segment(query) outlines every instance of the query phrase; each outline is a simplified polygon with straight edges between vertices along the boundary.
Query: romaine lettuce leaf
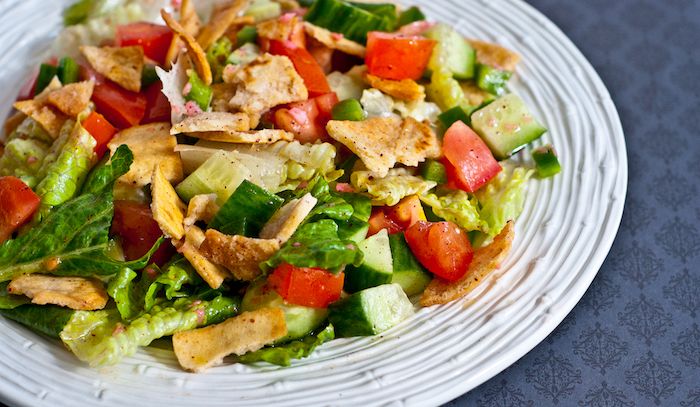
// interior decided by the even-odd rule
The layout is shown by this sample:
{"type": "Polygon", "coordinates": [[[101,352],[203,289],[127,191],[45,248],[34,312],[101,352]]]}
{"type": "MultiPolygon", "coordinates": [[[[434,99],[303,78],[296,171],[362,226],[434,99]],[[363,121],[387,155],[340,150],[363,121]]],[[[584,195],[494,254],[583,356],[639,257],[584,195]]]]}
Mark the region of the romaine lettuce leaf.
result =
{"type": "Polygon", "coordinates": [[[89,193],[94,194],[100,193],[112,187],[115,181],[122,175],[127,173],[133,161],[133,154],[127,145],[120,145],[110,159],[106,159],[96,167],[89,175],[84,185],[81,194],[87,194],[89,193]]]}
{"type": "Polygon", "coordinates": [[[402,168],[390,169],[386,177],[380,178],[373,176],[370,171],[356,171],[351,174],[351,183],[356,190],[361,191],[365,191],[372,197],[372,204],[392,206],[398,204],[400,200],[407,196],[414,195],[421,195],[426,193],[437,185],[434,181],[427,181],[422,178],[413,175],[406,169],[402,168]]]}
{"type": "Polygon", "coordinates": [[[40,140],[32,139],[27,139],[15,138],[6,143],[4,152],[0,158],[0,176],[12,175],[18,177],[30,187],[35,187],[38,182],[37,174],[49,149],[48,145],[40,140]]]}
{"type": "Polygon", "coordinates": [[[311,334],[301,339],[290,342],[277,346],[264,348],[257,351],[251,352],[237,358],[237,361],[241,363],[254,363],[259,361],[263,361],[280,366],[291,366],[291,359],[300,359],[308,357],[318,346],[335,338],[334,327],[329,323],[326,327],[317,334],[311,334]]]}
{"type": "Polygon", "coordinates": [[[16,308],[21,305],[24,305],[30,303],[30,301],[28,297],[21,295],[15,295],[11,294],[7,291],[7,287],[9,283],[8,281],[0,283],[0,309],[12,309],[16,308]]]}
{"type": "Polygon", "coordinates": [[[324,218],[328,218],[341,221],[349,221],[351,217],[364,222],[368,221],[371,214],[371,203],[368,197],[360,194],[352,193],[345,193],[332,191],[327,181],[321,176],[317,176],[308,183],[306,187],[296,189],[292,195],[293,198],[300,198],[306,194],[309,193],[317,199],[318,203],[308,217],[308,219],[318,220],[324,218]]]}
{"type": "Polygon", "coordinates": [[[431,207],[432,211],[439,217],[456,224],[467,231],[472,231],[476,230],[488,233],[489,227],[487,223],[482,220],[479,210],[479,203],[476,198],[461,190],[449,190],[449,192],[435,193],[429,193],[420,196],[421,201],[431,207]]]}
{"type": "Polygon", "coordinates": [[[73,316],[75,311],[63,307],[52,305],[44,305],[26,304],[10,309],[1,309],[0,314],[10,319],[20,323],[30,328],[35,331],[45,334],[51,337],[58,338],[61,331],[73,316]]]}
{"type": "Polygon", "coordinates": [[[503,170],[485,186],[478,190],[475,194],[481,207],[480,214],[482,219],[488,226],[487,234],[491,237],[498,235],[509,220],[514,220],[519,216],[523,209],[527,182],[534,173],[533,170],[520,167],[512,167],[504,166],[503,170]]]}

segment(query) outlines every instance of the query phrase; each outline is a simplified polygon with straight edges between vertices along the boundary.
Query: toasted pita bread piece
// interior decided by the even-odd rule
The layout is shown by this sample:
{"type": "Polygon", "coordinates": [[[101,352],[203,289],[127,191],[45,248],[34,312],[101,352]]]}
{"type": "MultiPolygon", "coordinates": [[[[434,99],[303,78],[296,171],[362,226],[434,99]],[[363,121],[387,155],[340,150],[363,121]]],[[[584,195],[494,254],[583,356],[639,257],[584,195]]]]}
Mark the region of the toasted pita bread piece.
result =
{"type": "Polygon", "coordinates": [[[236,85],[236,91],[234,97],[230,100],[229,105],[234,110],[243,112],[249,115],[251,128],[256,128],[263,112],[279,105],[308,99],[308,92],[303,80],[296,71],[290,59],[285,56],[275,56],[268,54],[263,54],[248,64],[241,67],[234,68],[230,65],[223,71],[224,82],[236,85]]]}
{"type": "Polygon", "coordinates": [[[185,204],[181,201],[174,188],[166,178],[162,170],[160,165],[156,165],[153,173],[151,185],[151,193],[152,197],[151,208],[154,218],[165,235],[165,236],[179,241],[185,235],[184,222],[184,218],[185,204]]]}
{"type": "Polygon", "coordinates": [[[214,112],[229,112],[229,102],[234,95],[236,91],[236,87],[231,84],[225,83],[215,83],[211,85],[213,96],[212,94],[211,109],[214,112]]]}
{"type": "Polygon", "coordinates": [[[505,259],[509,252],[514,238],[514,226],[511,220],[505,227],[493,240],[491,244],[480,248],[476,250],[468,271],[460,280],[450,283],[440,279],[434,278],[425,289],[420,299],[420,304],[425,307],[435,305],[447,303],[465,296],[475,288],[490,274],[499,268],[501,263],[505,259]]]}
{"type": "Polygon", "coordinates": [[[294,137],[293,134],[283,130],[277,129],[263,129],[263,130],[244,132],[218,132],[214,131],[210,132],[198,132],[188,133],[188,135],[204,140],[230,143],[253,144],[270,144],[279,141],[292,141],[294,137]]]}
{"type": "Polygon", "coordinates": [[[187,215],[184,220],[185,228],[193,225],[200,220],[209,224],[218,212],[220,208],[216,202],[218,198],[216,194],[201,194],[193,197],[189,202],[187,210],[187,215]]]}
{"type": "Polygon", "coordinates": [[[107,146],[113,154],[120,145],[125,144],[130,148],[134,156],[134,161],[128,173],[119,178],[117,182],[134,187],[143,187],[151,182],[154,166],[159,165],[166,179],[173,184],[183,180],[183,173],[182,162],[178,153],[174,151],[177,141],[175,136],[170,135],[170,123],[163,122],[131,127],[117,133],[107,146]]]}
{"type": "Polygon", "coordinates": [[[460,85],[464,93],[467,103],[472,106],[479,106],[488,100],[491,100],[495,97],[488,92],[481,89],[474,83],[465,81],[460,83],[460,85]]]}
{"type": "Polygon", "coordinates": [[[28,274],[13,279],[7,287],[8,293],[24,295],[32,299],[32,303],[41,305],[52,304],[70,308],[76,310],[96,310],[104,308],[109,298],[102,283],[97,280],[79,277],[63,277],[38,274],[28,274]]]}
{"type": "Polygon", "coordinates": [[[33,99],[15,102],[13,107],[23,114],[33,119],[54,139],[58,138],[60,132],[68,117],[54,107],[47,105],[48,96],[51,92],[61,88],[61,83],[55,76],[45,89],[33,99]]]}
{"type": "Polygon", "coordinates": [[[27,118],[27,115],[19,111],[17,111],[10,115],[7,119],[4,124],[3,128],[5,139],[6,140],[11,133],[18,128],[21,123],[27,118]]]}
{"type": "Polygon", "coordinates": [[[369,170],[379,177],[384,177],[397,162],[409,166],[416,166],[427,158],[436,158],[440,156],[440,145],[436,135],[426,124],[421,123],[410,117],[402,119],[395,117],[378,117],[360,121],[329,121],[327,127],[330,137],[343,144],[358,156],[369,170]]]}
{"type": "Polygon", "coordinates": [[[207,49],[220,38],[221,38],[228,29],[235,21],[242,10],[248,7],[250,1],[246,0],[234,0],[213,14],[210,20],[200,31],[196,39],[203,49],[207,49]]]}
{"type": "Polygon", "coordinates": [[[200,372],[210,367],[223,363],[224,357],[233,354],[240,356],[246,353],[257,350],[287,335],[287,327],[284,312],[279,308],[263,308],[256,310],[242,313],[219,324],[197,329],[175,333],[173,337],[173,348],[179,363],[184,369],[195,372],[200,372]]]}
{"type": "Polygon", "coordinates": [[[199,78],[207,85],[211,85],[213,79],[211,69],[204,50],[191,34],[167,12],[163,9],[161,11],[161,15],[167,26],[173,31],[175,35],[180,37],[184,42],[188,52],[188,54],[194,65],[199,78]]]}
{"type": "Polygon", "coordinates": [[[366,48],[362,45],[346,38],[341,34],[332,32],[324,28],[305,22],[304,27],[306,34],[328,47],[332,49],[338,50],[344,53],[362,58],[365,58],[366,48]]]}
{"type": "Polygon", "coordinates": [[[234,236],[226,235],[213,229],[208,229],[205,234],[206,238],[200,247],[201,252],[210,260],[226,268],[235,278],[245,281],[251,281],[260,276],[262,272],[259,267],[260,263],[268,259],[279,250],[280,244],[278,240],[274,239],[259,239],[236,235],[234,236]]]}
{"type": "Polygon", "coordinates": [[[376,89],[397,99],[407,101],[413,101],[425,99],[425,88],[414,81],[410,79],[406,79],[398,81],[394,80],[383,79],[365,72],[364,78],[368,85],[376,89]]]}
{"type": "MultiPolygon", "coordinates": [[[[201,26],[201,21],[197,13],[192,0],[182,0],[179,12],[179,23],[188,34],[194,37],[197,35],[201,26]]],[[[178,56],[184,45],[178,36],[173,36],[171,43],[166,55],[165,64],[167,68],[173,63],[178,56]]]]}
{"type": "Polygon", "coordinates": [[[128,90],[136,92],[139,92],[141,87],[141,79],[144,63],[144,54],[142,46],[114,47],[109,47],[81,46],[80,50],[90,64],[96,71],[128,90]]]}
{"type": "MultiPolygon", "coordinates": [[[[299,24],[303,24],[303,20],[295,15],[290,18],[276,18],[260,22],[255,26],[259,37],[271,40],[285,41],[289,40],[296,31],[299,24]]],[[[301,30],[303,27],[299,27],[301,30]]]]}
{"type": "Polygon", "coordinates": [[[469,39],[468,41],[470,44],[476,51],[477,62],[481,64],[488,65],[503,70],[510,71],[514,71],[521,58],[520,55],[506,48],[499,45],[482,41],[469,39]]]}
{"type": "Polygon", "coordinates": [[[178,250],[189,262],[206,283],[212,288],[216,289],[220,287],[224,280],[230,276],[224,269],[213,263],[200,251],[200,247],[206,238],[204,232],[196,226],[187,226],[186,230],[184,242],[180,242],[178,250]]]}
{"type": "Polygon", "coordinates": [[[51,91],[47,97],[47,102],[58,109],[65,114],[75,118],[89,106],[90,101],[94,88],[94,81],[81,81],[83,82],[72,83],[64,86],[59,89],[51,91]]]}
{"type": "Polygon", "coordinates": [[[307,193],[301,198],[292,200],[279,209],[268,221],[263,227],[259,235],[261,239],[277,239],[280,244],[284,244],[293,234],[317,204],[318,200],[309,193],[307,193]]]}
{"type": "Polygon", "coordinates": [[[171,134],[203,132],[234,132],[248,131],[250,128],[249,116],[244,113],[214,112],[204,112],[195,116],[187,117],[179,123],[173,125],[171,129],[171,134]]]}

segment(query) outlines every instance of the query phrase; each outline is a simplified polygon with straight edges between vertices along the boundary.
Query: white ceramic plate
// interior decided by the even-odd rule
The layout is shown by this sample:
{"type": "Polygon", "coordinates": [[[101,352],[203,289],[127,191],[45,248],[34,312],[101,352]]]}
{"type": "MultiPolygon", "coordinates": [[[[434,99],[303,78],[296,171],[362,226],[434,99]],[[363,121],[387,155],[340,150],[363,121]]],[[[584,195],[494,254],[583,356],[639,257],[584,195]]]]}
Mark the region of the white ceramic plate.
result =
{"type": "MultiPolygon", "coordinates": [[[[99,405],[104,406],[157,405],[180,406],[205,405],[287,406],[332,405],[437,405],[460,396],[509,366],[543,340],[575,306],[595,276],[611,246],[621,218],[627,183],[626,149],[618,115],[606,88],[585,58],[553,23],[521,0],[417,0],[431,18],[452,24],[466,36],[496,41],[521,53],[524,59],[512,90],[521,95],[550,129],[543,141],[555,143],[564,171],[551,180],[531,182],[524,213],[517,224],[515,247],[500,271],[466,299],[448,305],[420,310],[413,318],[378,337],[333,341],[291,367],[228,365],[197,375],[182,372],[170,352],[148,348],[116,367],[96,371],[86,368],[57,342],[49,340],[11,322],[0,319],[0,398],[10,405],[53,406],[99,405]]],[[[69,1],[3,0],[0,4],[0,85],[1,111],[6,113],[28,70],[37,60],[60,26],[60,9],[69,1]]]]}

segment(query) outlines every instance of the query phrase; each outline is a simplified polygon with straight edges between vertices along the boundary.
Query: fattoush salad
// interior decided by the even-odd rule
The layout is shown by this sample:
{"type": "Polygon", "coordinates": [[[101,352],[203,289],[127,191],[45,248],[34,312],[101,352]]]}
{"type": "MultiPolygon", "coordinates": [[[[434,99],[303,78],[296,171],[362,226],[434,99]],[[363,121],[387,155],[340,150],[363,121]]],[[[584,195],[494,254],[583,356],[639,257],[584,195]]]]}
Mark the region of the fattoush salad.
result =
{"type": "Polygon", "coordinates": [[[95,368],[117,363],[160,338],[171,338],[173,352],[184,370],[199,372],[223,362],[289,365],[333,338],[377,335],[408,319],[417,308],[449,303],[465,296],[502,263],[513,243],[514,223],[524,206],[526,184],[559,173],[559,162],[551,145],[527,147],[547,131],[518,95],[508,89],[520,56],[499,45],[467,38],[448,25],[427,20],[420,8],[339,0],[228,0],[224,1],[80,0],[64,11],[64,26],[49,54],[20,92],[5,123],[0,156],[0,314],[60,341],[79,359],[95,368]],[[520,161],[509,158],[525,147],[520,161]]]}

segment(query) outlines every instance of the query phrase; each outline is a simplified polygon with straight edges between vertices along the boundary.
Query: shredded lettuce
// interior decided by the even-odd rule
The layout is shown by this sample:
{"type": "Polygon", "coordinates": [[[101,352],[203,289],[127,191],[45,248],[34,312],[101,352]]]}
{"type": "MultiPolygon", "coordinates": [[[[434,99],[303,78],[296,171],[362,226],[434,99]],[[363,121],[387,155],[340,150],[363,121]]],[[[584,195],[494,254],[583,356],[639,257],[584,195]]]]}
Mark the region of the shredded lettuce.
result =
{"type": "Polygon", "coordinates": [[[466,192],[461,190],[450,190],[449,192],[424,194],[420,196],[421,201],[430,206],[435,215],[452,222],[464,229],[468,231],[472,231],[476,230],[484,232],[488,232],[489,228],[487,223],[483,221],[479,212],[479,204],[475,197],[471,196],[466,192]]]}
{"type": "Polygon", "coordinates": [[[492,237],[497,235],[510,220],[514,220],[519,216],[523,209],[527,182],[534,174],[533,170],[520,167],[514,167],[504,166],[503,171],[487,184],[475,193],[481,207],[480,213],[482,219],[488,226],[488,234],[492,237]]]}
{"type": "Polygon", "coordinates": [[[67,323],[72,317],[75,311],[67,308],[53,305],[43,305],[27,304],[7,309],[0,309],[0,314],[10,319],[20,323],[30,328],[35,331],[42,333],[51,337],[58,338],[61,331],[67,323]]]}
{"type": "Polygon", "coordinates": [[[311,334],[301,339],[290,342],[277,346],[264,348],[257,351],[251,352],[237,358],[237,361],[241,363],[254,363],[259,361],[263,361],[280,366],[290,366],[293,359],[300,359],[308,357],[318,346],[335,338],[334,327],[329,323],[323,330],[316,334],[311,334]]]}
{"type": "Polygon", "coordinates": [[[389,117],[398,115],[404,118],[411,117],[419,121],[429,120],[431,122],[435,122],[441,112],[440,108],[436,104],[422,100],[407,102],[396,100],[376,89],[367,89],[362,92],[360,102],[369,117],[389,117]]]}
{"type": "Polygon", "coordinates": [[[356,171],[351,174],[351,183],[356,190],[361,191],[365,191],[371,196],[373,205],[380,205],[392,206],[398,204],[401,199],[407,196],[414,195],[421,195],[426,193],[437,185],[434,181],[427,181],[422,178],[412,175],[409,170],[402,168],[390,169],[386,177],[381,178],[377,178],[372,175],[370,171],[356,171]]]}
{"type": "Polygon", "coordinates": [[[11,294],[7,291],[8,281],[0,283],[0,310],[13,309],[26,304],[30,303],[30,299],[25,296],[21,295],[15,295],[11,294]]]}
{"type": "Polygon", "coordinates": [[[337,71],[334,71],[327,75],[327,81],[332,91],[336,93],[340,101],[348,99],[360,99],[366,86],[360,77],[342,73],[337,71]]]}
{"type": "Polygon", "coordinates": [[[223,70],[227,63],[227,60],[233,49],[233,45],[231,41],[227,36],[224,36],[209,47],[206,52],[207,60],[211,68],[213,78],[215,83],[222,81],[223,70]]]}
{"type": "Polygon", "coordinates": [[[42,164],[44,158],[48,152],[49,148],[47,144],[39,140],[33,139],[28,139],[14,138],[7,143],[3,154],[0,158],[0,176],[12,175],[18,177],[30,187],[35,187],[38,182],[37,174],[42,164]]]}
{"type": "Polygon", "coordinates": [[[186,110],[185,107],[186,101],[182,92],[189,80],[184,63],[178,59],[178,61],[172,63],[170,71],[166,71],[160,67],[156,67],[156,73],[162,83],[162,92],[168,100],[171,106],[171,121],[173,125],[181,122],[185,117],[186,110]]]}

